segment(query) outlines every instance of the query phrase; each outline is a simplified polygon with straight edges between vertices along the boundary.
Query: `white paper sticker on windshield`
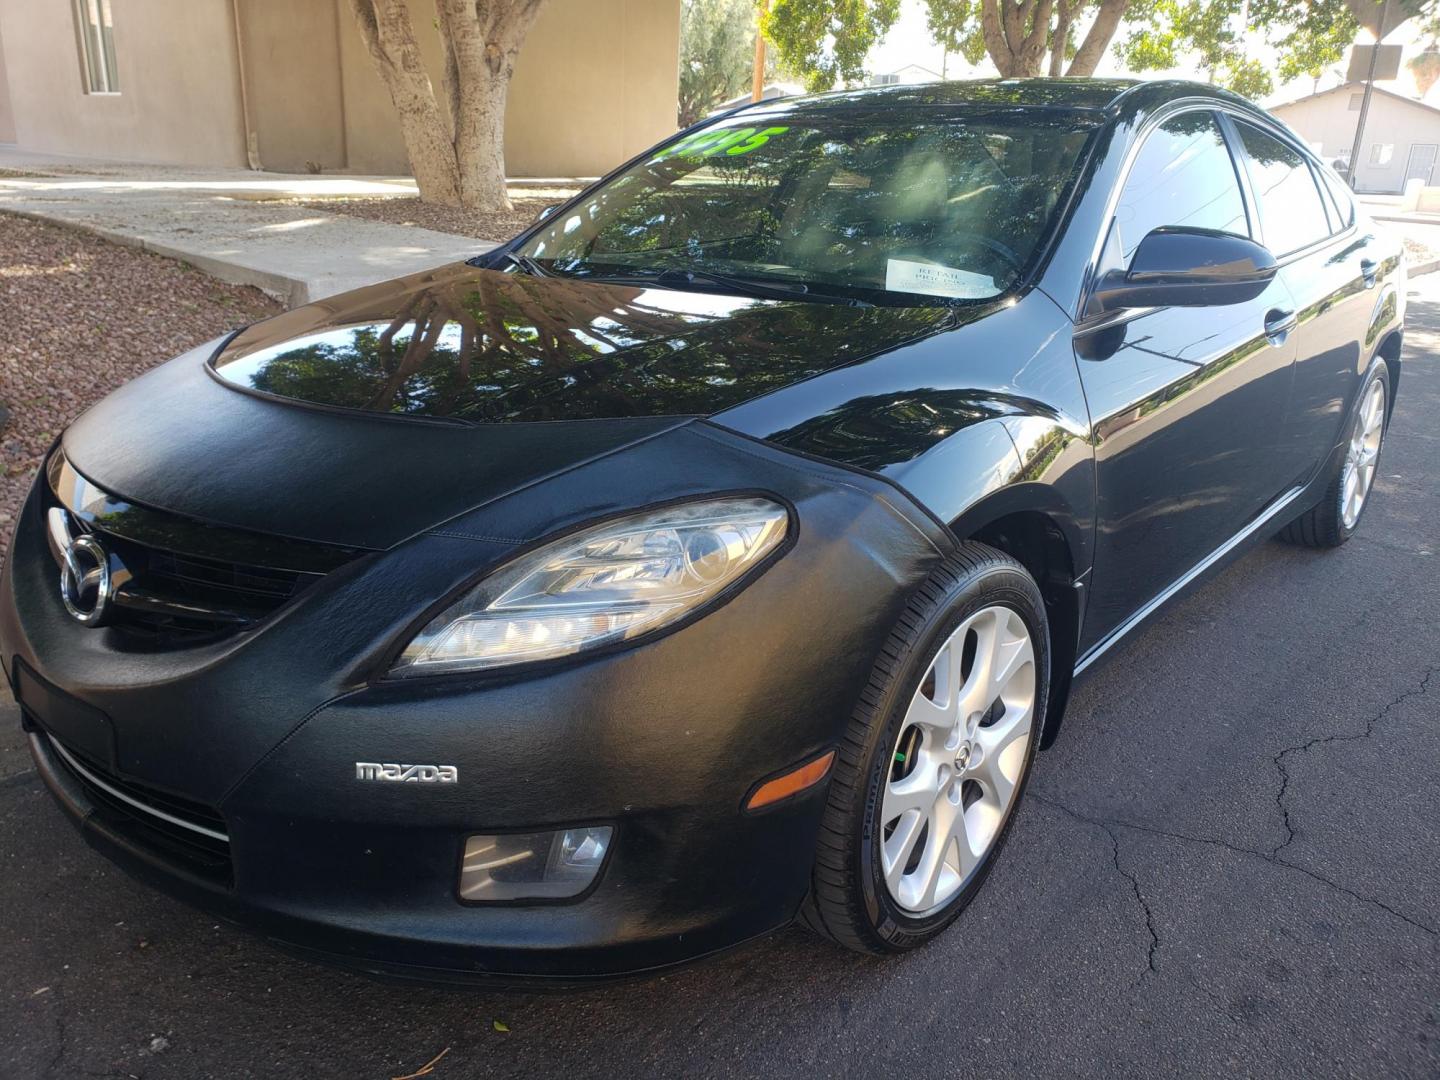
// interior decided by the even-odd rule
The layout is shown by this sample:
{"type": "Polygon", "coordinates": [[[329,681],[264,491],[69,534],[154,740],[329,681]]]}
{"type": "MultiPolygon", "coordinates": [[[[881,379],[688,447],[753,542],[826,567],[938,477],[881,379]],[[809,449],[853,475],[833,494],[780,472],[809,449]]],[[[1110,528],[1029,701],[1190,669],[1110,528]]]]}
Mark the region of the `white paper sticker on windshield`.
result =
{"type": "Polygon", "coordinates": [[[997,291],[993,278],[985,275],[941,265],[888,258],[885,286],[887,290],[959,298],[985,298],[994,296],[997,291]]]}

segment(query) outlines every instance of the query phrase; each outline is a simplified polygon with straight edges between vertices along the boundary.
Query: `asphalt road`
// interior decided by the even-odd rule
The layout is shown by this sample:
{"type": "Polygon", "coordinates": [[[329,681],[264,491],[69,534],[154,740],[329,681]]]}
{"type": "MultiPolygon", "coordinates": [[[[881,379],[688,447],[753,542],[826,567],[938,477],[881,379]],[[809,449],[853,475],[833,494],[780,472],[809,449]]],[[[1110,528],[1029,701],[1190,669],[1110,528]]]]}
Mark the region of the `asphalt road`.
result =
{"type": "Polygon", "coordinates": [[[433,1080],[474,1076],[1071,1075],[1440,1076],[1440,786],[1440,362],[1440,274],[1416,282],[1399,404],[1372,505],[1358,537],[1340,551],[1320,553],[1267,543],[1154,622],[1079,685],[1061,741],[1042,757],[1007,852],[980,898],[942,941],[898,961],[849,956],[798,931],[663,978],[562,996],[524,996],[401,988],[308,966],[131,882],[83,845],[29,770],[12,708],[0,720],[0,1077],[387,1078],[416,1071],[444,1050],[433,1080]]]}

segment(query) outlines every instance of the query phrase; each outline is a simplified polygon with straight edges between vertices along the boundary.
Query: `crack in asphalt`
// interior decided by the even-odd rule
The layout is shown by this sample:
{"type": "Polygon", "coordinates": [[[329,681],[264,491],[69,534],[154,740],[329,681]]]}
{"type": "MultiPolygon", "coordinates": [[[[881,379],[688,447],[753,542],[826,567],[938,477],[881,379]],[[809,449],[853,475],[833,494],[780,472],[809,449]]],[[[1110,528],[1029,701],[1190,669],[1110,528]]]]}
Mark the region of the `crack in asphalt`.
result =
{"type": "Polygon", "coordinates": [[[1332,743],[1360,741],[1372,736],[1380,723],[1391,711],[1409,699],[1427,694],[1431,680],[1440,666],[1427,668],[1416,687],[1398,695],[1365,721],[1364,731],[1354,733],[1336,733],[1314,737],[1280,751],[1272,759],[1283,780],[1275,799],[1287,834],[1286,839],[1270,851],[1246,847],[1212,837],[1198,836],[1118,819],[1103,819],[1086,814],[1055,799],[1031,792],[1031,798],[1061,811],[1077,820],[1104,830],[1111,839],[1115,869],[1130,882],[1136,900],[1143,909],[1151,942],[1147,956],[1148,968],[1139,978],[1157,971],[1156,956],[1161,943],[1155,924],[1154,915],[1135,875],[1123,868],[1120,859],[1120,840],[1114,829],[1127,829],[1169,839],[1218,847],[1232,853],[1252,857],[1301,874],[1320,884],[1380,910],[1432,937],[1440,937],[1440,930],[1395,908],[1378,898],[1364,894],[1313,869],[1284,857],[1284,852],[1297,836],[1286,800],[1290,784],[1290,775],[1285,765],[1286,757],[1332,743]]]}
{"type": "MultiPolygon", "coordinates": [[[[1377,908],[1414,928],[1434,937],[1440,937],[1440,930],[1403,913],[1375,897],[1366,895],[1304,866],[1280,857],[1271,852],[1249,848],[1218,839],[1177,832],[1117,819],[1101,819],[1087,815],[1055,799],[1031,792],[1029,798],[1059,810],[1079,821],[1104,829],[1116,841],[1112,828],[1120,828],[1185,842],[1218,847],[1235,854],[1254,857],[1273,865],[1297,872],[1329,888],[1348,896],[1357,901],[1377,908]]],[[[1141,898],[1148,920],[1153,919],[1153,914],[1147,903],[1141,898]]],[[[1122,874],[1134,881],[1129,874],[1122,870],[1122,874]]]]}
{"type": "Polygon", "coordinates": [[[1112,846],[1114,869],[1130,882],[1133,895],[1143,910],[1150,941],[1147,953],[1147,968],[1135,981],[1137,985],[1147,977],[1157,972],[1156,955],[1161,943],[1155,925],[1154,914],[1143,894],[1137,877],[1122,866],[1120,859],[1120,843],[1118,837],[1110,826],[1103,823],[1096,822],[1109,836],[1112,846]]]}
{"type": "Polygon", "coordinates": [[[1432,667],[1426,670],[1417,687],[1401,694],[1389,702],[1373,716],[1366,720],[1364,731],[1351,734],[1332,734],[1310,738],[1306,741],[1282,749],[1272,760],[1282,779],[1275,799],[1286,833],[1286,838],[1269,853],[1276,858],[1295,840],[1296,835],[1286,798],[1290,785],[1291,777],[1285,762],[1290,754],[1308,753],[1314,747],[1339,742],[1352,742],[1367,739],[1373,735],[1378,724],[1390,711],[1409,699],[1426,694],[1437,667],[1432,667]]]}
{"type": "Polygon", "coordinates": [[[73,1064],[67,1064],[65,1073],[58,1072],[68,1052],[70,1040],[66,1017],[67,1009],[64,985],[68,977],[68,971],[62,971],[53,988],[56,1049],[46,1070],[46,1076],[69,1076],[80,1075],[106,1080],[143,1080],[139,1075],[116,1069],[100,1071],[73,1064]]]}
{"type": "Polygon", "coordinates": [[[0,790],[7,789],[12,786],[18,786],[38,779],[38,773],[33,767],[0,778],[0,790]]]}

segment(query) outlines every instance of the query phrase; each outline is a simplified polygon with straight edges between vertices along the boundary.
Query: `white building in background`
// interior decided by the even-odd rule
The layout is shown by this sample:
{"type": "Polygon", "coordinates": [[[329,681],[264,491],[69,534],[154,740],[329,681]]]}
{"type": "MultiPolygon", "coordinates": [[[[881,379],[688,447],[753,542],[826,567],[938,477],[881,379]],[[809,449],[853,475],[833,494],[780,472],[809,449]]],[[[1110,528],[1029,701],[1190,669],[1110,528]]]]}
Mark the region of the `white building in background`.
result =
{"type": "MultiPolygon", "coordinates": [[[[1355,176],[1358,192],[1400,194],[1409,179],[1418,178],[1428,185],[1440,185],[1440,109],[1375,86],[1373,91],[1355,176]]],[[[1351,83],[1270,108],[1272,113],[1295,130],[1325,161],[1347,175],[1364,89],[1362,84],[1351,83]]]]}
{"type": "Polygon", "coordinates": [[[910,63],[890,72],[873,74],[869,77],[868,86],[880,86],[906,84],[918,84],[941,81],[944,76],[940,73],[918,64],[910,63]]]}

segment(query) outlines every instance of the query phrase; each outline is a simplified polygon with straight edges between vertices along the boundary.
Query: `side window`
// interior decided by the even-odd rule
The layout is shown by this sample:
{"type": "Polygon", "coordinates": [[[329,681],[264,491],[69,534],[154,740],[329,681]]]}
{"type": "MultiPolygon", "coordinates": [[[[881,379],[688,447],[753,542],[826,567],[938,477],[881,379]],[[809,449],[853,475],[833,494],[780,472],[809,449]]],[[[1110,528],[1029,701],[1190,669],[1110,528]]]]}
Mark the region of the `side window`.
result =
{"type": "Polygon", "coordinates": [[[1354,205],[1348,187],[1331,171],[1324,168],[1317,170],[1329,194],[1338,217],[1339,227],[1336,231],[1342,231],[1354,223],[1354,205]]]}
{"type": "Polygon", "coordinates": [[[1248,159],[1252,185],[1258,203],[1264,243],[1278,258],[1329,236],[1330,227],[1322,197],[1308,164],[1299,152],[1260,130],[1244,123],[1236,123],[1248,159]]]}
{"type": "Polygon", "coordinates": [[[1120,265],[1127,265],[1141,239],[1153,229],[1164,226],[1186,226],[1204,228],[1250,236],[1249,228],[1234,164],[1216,119],[1210,112],[1199,111],[1182,114],[1164,122],[1147,136],[1134,161],[1118,202],[1111,243],[1117,243],[1120,265]]]}

